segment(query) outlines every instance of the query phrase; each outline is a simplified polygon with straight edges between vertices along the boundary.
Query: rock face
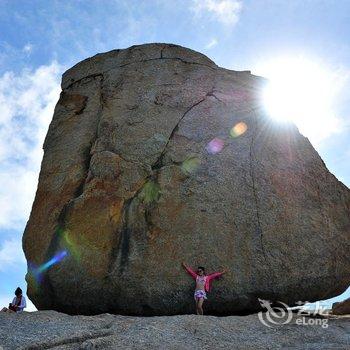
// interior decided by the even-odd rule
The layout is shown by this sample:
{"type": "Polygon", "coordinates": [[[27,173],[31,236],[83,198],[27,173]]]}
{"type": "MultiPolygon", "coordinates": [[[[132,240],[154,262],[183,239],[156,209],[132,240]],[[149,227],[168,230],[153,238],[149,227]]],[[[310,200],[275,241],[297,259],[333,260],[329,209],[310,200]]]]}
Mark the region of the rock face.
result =
{"type": "Polygon", "coordinates": [[[350,283],[350,191],[330,173],[308,140],[300,134],[295,126],[276,124],[263,111],[259,97],[266,80],[246,72],[237,72],[221,68],[202,54],[179,46],[166,44],[148,44],[121,50],[115,50],[86,59],[67,71],[62,77],[62,91],[44,143],[44,153],[37,192],[23,240],[29,270],[27,276],[29,295],[38,309],[52,309],[69,313],[95,314],[104,312],[143,315],[163,315],[188,313],[193,311],[193,282],[180,266],[182,260],[193,266],[204,265],[208,272],[227,266],[230,272],[215,282],[206,305],[206,312],[214,314],[246,313],[260,309],[258,298],[282,301],[290,305],[300,300],[314,301],[340,294],[350,283]]]}
{"type": "Polygon", "coordinates": [[[25,313],[18,315],[0,313],[0,345],[4,350],[39,349],[71,350],[76,349],[84,350],[97,349],[109,350],[120,349],[194,349],[198,350],[207,349],[264,350],[269,349],[318,350],[341,349],[348,350],[350,341],[350,324],[349,319],[311,319],[307,317],[303,319],[295,316],[286,324],[271,324],[271,329],[260,322],[258,315],[219,317],[190,315],[154,317],[141,317],[121,316],[106,314],[95,316],[70,316],[52,311],[42,311],[31,313],[25,313]]]}

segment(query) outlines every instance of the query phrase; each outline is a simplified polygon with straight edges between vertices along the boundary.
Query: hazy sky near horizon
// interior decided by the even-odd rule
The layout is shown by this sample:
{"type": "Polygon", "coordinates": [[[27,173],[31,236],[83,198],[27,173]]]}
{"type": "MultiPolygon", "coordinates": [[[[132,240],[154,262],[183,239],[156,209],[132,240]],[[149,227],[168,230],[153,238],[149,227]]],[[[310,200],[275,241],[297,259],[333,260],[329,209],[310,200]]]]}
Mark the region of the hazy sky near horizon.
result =
{"type": "MultiPolygon", "coordinates": [[[[255,74],[268,76],[274,66],[273,61],[280,57],[301,58],[315,62],[335,79],[332,115],[329,119],[314,120],[317,134],[307,134],[330,170],[346,185],[350,187],[350,41],[350,0],[325,1],[317,0],[160,0],[83,0],[69,1],[37,0],[33,1],[0,0],[0,179],[2,185],[0,189],[0,306],[7,305],[16,286],[26,289],[24,278],[26,264],[21,248],[21,239],[35,194],[42,155],[42,144],[59,95],[61,74],[72,65],[96,53],[143,43],[155,42],[174,43],[202,52],[222,67],[238,70],[250,70],[255,74]],[[272,62],[267,70],[265,62],[272,62]]],[[[342,298],[350,295],[349,290],[342,298]]]]}

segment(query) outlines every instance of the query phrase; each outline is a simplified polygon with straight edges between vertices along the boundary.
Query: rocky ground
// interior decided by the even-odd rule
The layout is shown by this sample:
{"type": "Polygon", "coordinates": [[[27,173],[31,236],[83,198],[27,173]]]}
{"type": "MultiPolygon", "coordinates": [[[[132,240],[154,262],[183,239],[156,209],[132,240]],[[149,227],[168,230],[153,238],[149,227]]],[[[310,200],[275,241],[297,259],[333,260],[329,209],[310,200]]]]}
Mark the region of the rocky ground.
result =
{"type": "Polygon", "coordinates": [[[72,316],[52,311],[43,311],[34,313],[12,314],[0,313],[0,349],[129,349],[258,349],[350,349],[350,319],[344,316],[325,320],[305,318],[303,323],[314,323],[310,325],[297,325],[302,321],[301,316],[294,315],[290,323],[275,325],[270,328],[260,322],[258,315],[221,317],[188,315],[161,317],[137,317],[106,314],[95,316],[72,316]],[[328,327],[322,327],[321,322],[327,321],[328,327]]]}

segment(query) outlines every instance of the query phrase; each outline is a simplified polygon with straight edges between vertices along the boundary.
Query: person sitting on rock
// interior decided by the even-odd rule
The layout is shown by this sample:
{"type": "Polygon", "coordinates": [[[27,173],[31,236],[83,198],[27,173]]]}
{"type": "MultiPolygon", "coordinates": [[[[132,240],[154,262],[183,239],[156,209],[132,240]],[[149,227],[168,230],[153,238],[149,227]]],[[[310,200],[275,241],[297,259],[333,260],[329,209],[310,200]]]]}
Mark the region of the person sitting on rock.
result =
{"type": "Polygon", "coordinates": [[[216,272],[205,276],[205,268],[201,266],[197,268],[197,273],[195,272],[188,266],[183,262],[182,265],[191,276],[195,279],[196,283],[195,291],[194,293],[194,297],[196,305],[196,311],[198,315],[203,315],[203,303],[206,298],[207,300],[206,292],[210,292],[211,282],[212,280],[222,275],[228,271],[225,269],[221,272],[216,272]]]}
{"type": "Polygon", "coordinates": [[[9,304],[9,308],[4,307],[1,311],[9,313],[18,313],[22,312],[25,307],[26,309],[26,300],[24,296],[23,297],[21,288],[18,287],[15,291],[15,296],[12,302],[12,303],[9,304]]]}

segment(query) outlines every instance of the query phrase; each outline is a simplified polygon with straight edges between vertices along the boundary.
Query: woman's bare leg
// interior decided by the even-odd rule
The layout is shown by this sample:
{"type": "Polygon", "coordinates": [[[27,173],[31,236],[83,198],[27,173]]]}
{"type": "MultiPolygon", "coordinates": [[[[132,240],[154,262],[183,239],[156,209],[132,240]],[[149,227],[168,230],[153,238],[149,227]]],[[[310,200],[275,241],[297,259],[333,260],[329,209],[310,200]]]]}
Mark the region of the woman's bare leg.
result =
{"type": "Polygon", "coordinates": [[[199,315],[203,315],[203,306],[202,308],[204,300],[205,299],[201,298],[199,300],[198,298],[197,305],[197,314],[199,315]]]}
{"type": "Polygon", "coordinates": [[[197,314],[198,316],[198,303],[199,299],[197,298],[195,298],[196,315],[197,314]]]}

